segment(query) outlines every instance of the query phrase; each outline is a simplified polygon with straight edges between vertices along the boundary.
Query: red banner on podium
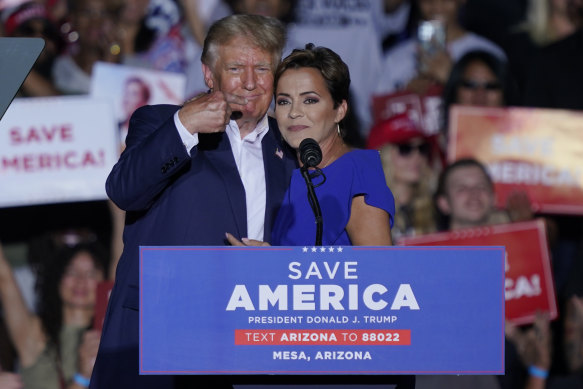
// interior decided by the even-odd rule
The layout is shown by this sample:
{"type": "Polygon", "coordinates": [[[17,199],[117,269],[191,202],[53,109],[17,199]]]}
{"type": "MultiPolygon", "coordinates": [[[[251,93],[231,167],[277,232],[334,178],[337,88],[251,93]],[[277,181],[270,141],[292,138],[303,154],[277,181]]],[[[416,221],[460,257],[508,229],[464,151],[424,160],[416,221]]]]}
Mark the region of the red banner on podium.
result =
{"type": "Polygon", "coordinates": [[[543,213],[583,214],[583,112],[551,109],[519,108],[515,107],[504,108],[471,107],[453,106],[450,111],[449,141],[447,155],[449,162],[466,157],[476,158],[487,166],[494,181],[498,207],[504,207],[509,194],[518,189],[527,193],[535,211],[543,213]]]}
{"type": "Polygon", "coordinates": [[[547,312],[551,320],[557,317],[557,310],[555,293],[544,222],[539,220],[525,222],[504,224],[439,233],[428,234],[416,237],[402,237],[397,244],[405,246],[506,246],[505,283],[505,309],[506,319],[514,324],[521,325],[533,322],[537,311],[547,312]]]}

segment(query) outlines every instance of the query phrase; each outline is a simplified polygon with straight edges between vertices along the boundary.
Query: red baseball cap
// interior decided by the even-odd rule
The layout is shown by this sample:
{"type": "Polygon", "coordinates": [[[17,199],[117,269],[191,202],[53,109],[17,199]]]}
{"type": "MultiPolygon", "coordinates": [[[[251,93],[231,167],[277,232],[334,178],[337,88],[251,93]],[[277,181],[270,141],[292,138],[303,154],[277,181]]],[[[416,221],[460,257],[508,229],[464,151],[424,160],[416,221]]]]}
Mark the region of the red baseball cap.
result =
{"type": "Polygon", "coordinates": [[[44,5],[36,2],[29,1],[22,4],[11,9],[5,10],[6,14],[3,18],[4,20],[4,31],[7,36],[12,36],[17,29],[19,27],[26,22],[33,19],[39,19],[48,20],[48,15],[44,5]]]}
{"type": "Polygon", "coordinates": [[[378,149],[388,143],[397,144],[404,143],[414,138],[420,137],[425,139],[429,138],[409,116],[406,112],[400,114],[394,115],[386,119],[379,122],[372,127],[367,142],[367,147],[371,149],[378,149]]]}

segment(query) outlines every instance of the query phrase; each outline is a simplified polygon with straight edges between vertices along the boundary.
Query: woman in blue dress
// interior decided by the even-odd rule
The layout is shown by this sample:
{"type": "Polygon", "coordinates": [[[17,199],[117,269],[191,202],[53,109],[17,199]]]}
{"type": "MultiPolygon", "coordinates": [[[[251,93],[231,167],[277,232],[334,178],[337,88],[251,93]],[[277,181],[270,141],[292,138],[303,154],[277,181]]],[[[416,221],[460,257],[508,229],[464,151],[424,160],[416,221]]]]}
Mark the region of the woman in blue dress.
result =
{"type": "MultiPolygon", "coordinates": [[[[351,149],[342,138],[342,121],[347,114],[350,79],[348,67],[336,53],[329,49],[308,44],[304,50],[295,50],[281,62],[275,74],[275,116],[283,137],[288,144],[297,151],[303,139],[310,138],[317,142],[322,152],[322,160],[317,166],[325,178],[321,176],[313,178],[317,200],[320,205],[323,224],[321,245],[351,245],[384,246],[393,244],[390,231],[394,214],[394,198],[386,183],[378,151],[351,149]]],[[[290,246],[314,244],[316,233],[315,215],[308,200],[308,188],[301,172],[298,168],[292,176],[289,188],[279,211],[273,228],[271,244],[290,246]]],[[[227,235],[232,244],[256,245],[262,243],[245,239],[242,243],[227,235]]]]}

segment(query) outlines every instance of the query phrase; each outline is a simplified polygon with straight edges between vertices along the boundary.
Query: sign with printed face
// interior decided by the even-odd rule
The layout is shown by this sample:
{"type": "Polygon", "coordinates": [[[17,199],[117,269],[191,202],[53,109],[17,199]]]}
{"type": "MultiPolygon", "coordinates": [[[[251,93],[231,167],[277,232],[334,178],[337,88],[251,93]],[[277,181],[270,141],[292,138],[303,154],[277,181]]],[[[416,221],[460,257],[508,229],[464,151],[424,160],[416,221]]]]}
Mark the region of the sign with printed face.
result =
{"type": "Polygon", "coordinates": [[[91,82],[91,96],[108,100],[111,104],[118,126],[120,147],[121,151],[125,146],[125,140],[129,126],[129,119],[135,110],[145,105],[166,104],[182,105],[184,101],[185,95],[186,76],[180,73],[161,71],[112,63],[98,62],[93,67],[91,82]]]}
{"type": "Polygon", "coordinates": [[[555,319],[557,315],[556,299],[544,222],[539,220],[525,222],[504,224],[440,233],[429,234],[416,237],[404,237],[399,240],[399,245],[410,246],[505,246],[506,250],[505,269],[505,281],[504,290],[506,302],[506,318],[512,323],[520,325],[534,322],[537,311],[545,312],[549,314],[550,319],[555,319]]]}
{"type": "Polygon", "coordinates": [[[140,374],[318,374],[504,374],[504,249],[500,247],[239,247],[140,247],[140,374]]]}
{"type": "Polygon", "coordinates": [[[495,189],[498,206],[504,207],[509,194],[518,189],[527,193],[535,211],[543,213],[583,214],[583,113],[576,111],[514,107],[508,108],[495,108],[454,106],[450,111],[450,127],[449,131],[448,160],[452,161],[465,157],[473,157],[486,165],[495,184],[495,189]]]}
{"type": "Polygon", "coordinates": [[[107,198],[105,191],[105,180],[119,156],[115,124],[110,104],[106,101],[83,97],[73,97],[23,98],[14,100],[0,123],[0,207],[22,206],[63,202],[103,200],[107,198]]]}

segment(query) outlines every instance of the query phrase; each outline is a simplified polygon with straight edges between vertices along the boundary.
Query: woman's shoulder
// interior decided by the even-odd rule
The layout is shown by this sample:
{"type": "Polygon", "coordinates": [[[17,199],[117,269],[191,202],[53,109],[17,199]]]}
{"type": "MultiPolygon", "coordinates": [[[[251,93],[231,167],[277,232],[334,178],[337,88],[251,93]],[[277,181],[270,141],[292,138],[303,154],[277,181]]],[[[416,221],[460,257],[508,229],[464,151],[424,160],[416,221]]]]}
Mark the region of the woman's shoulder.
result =
{"type": "Polygon", "coordinates": [[[380,154],[378,150],[368,149],[353,149],[345,154],[346,159],[351,161],[353,163],[358,164],[362,164],[364,163],[369,164],[378,162],[380,165],[380,154]]]}
{"type": "Polygon", "coordinates": [[[337,167],[341,172],[344,177],[352,176],[353,177],[360,177],[359,180],[365,182],[382,177],[384,183],[384,175],[380,155],[378,150],[366,149],[353,149],[342,156],[338,161],[339,162],[337,167]]]}

